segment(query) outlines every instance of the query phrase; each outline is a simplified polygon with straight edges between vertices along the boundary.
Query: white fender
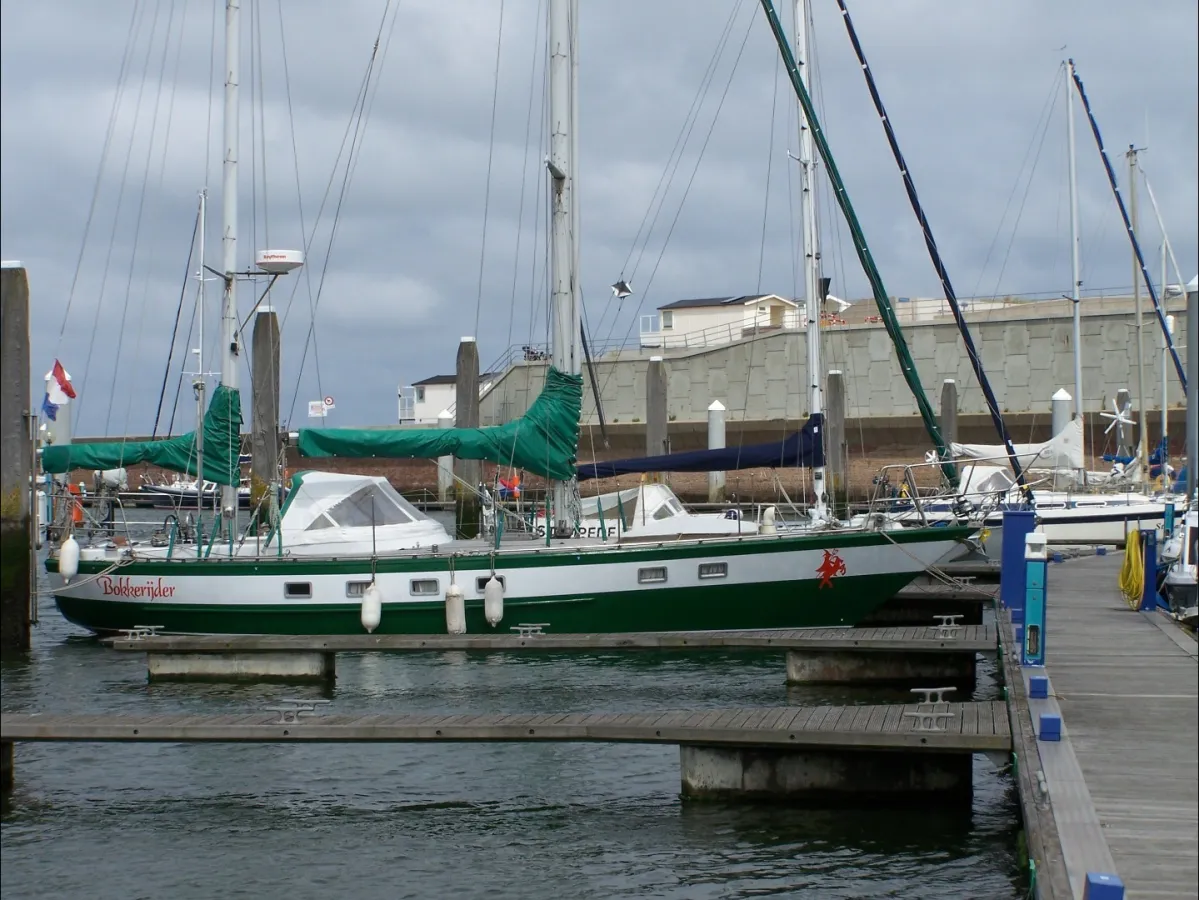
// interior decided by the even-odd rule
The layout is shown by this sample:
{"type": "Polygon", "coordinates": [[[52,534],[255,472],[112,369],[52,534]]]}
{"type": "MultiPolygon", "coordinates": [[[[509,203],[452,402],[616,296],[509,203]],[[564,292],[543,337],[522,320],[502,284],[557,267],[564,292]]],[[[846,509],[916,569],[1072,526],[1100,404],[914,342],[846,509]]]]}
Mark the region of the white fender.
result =
{"type": "Polygon", "coordinates": [[[502,620],[504,611],[503,586],[493,573],[491,577],[486,583],[484,589],[484,608],[486,621],[494,628],[502,620]]]}
{"type": "Polygon", "coordinates": [[[775,525],[776,507],[770,506],[764,510],[759,527],[759,534],[766,535],[772,535],[778,533],[775,525]]]}
{"type": "Polygon", "coordinates": [[[382,596],[376,582],[372,581],[364,591],[361,603],[361,624],[368,633],[372,633],[380,625],[382,610],[382,596]]]}
{"type": "Polygon", "coordinates": [[[79,571],[80,547],[73,534],[69,534],[60,547],[59,556],[59,573],[64,578],[64,583],[68,583],[79,571]]]}
{"type": "Polygon", "coordinates": [[[447,633],[454,634],[464,634],[467,630],[464,599],[462,588],[452,581],[445,591],[445,609],[447,633]]]}

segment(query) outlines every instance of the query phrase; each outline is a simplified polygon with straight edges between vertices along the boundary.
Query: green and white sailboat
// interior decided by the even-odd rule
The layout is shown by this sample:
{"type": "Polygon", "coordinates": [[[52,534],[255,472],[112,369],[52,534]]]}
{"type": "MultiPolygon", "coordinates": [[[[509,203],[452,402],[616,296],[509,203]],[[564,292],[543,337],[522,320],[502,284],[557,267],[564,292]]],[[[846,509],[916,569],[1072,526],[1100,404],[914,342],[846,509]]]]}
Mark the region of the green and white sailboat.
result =
{"type": "MultiPolygon", "coordinates": [[[[66,619],[98,633],[154,624],[168,632],[284,634],[481,632],[531,623],[559,633],[854,625],[972,533],[970,528],[953,526],[886,531],[845,525],[821,514],[827,499],[821,494],[810,528],[777,532],[768,523],[746,534],[639,537],[606,530],[602,537],[579,537],[580,503],[575,473],[582,392],[579,289],[577,281],[576,124],[577,0],[552,0],[549,5],[550,148],[547,167],[552,201],[551,282],[554,322],[552,362],[545,389],[522,419],[494,428],[429,430],[310,429],[298,435],[298,448],[304,456],[458,457],[489,460],[541,475],[553,481],[550,537],[459,541],[405,502],[383,479],[316,473],[297,475],[280,515],[267,536],[237,534],[237,437],[241,422],[237,389],[236,204],[237,3],[227,3],[226,102],[224,217],[223,377],[200,429],[204,477],[222,484],[222,515],[228,540],[163,545],[105,542],[81,549],[71,536],[47,562],[58,607],[66,619]]],[[[50,447],[42,453],[46,472],[109,467],[141,459],[156,460],[197,475],[192,434],[170,442],[50,447]]],[[[795,63],[771,5],[763,0],[805,114],[846,215],[852,215],[795,63]]],[[[878,297],[887,298],[862,240],[855,240],[878,297]]],[[[897,349],[910,383],[920,390],[896,324],[897,349]]],[[[812,341],[810,383],[820,382],[819,341],[812,341]]],[[[819,412],[819,387],[812,389],[813,413],[819,412]]]]}

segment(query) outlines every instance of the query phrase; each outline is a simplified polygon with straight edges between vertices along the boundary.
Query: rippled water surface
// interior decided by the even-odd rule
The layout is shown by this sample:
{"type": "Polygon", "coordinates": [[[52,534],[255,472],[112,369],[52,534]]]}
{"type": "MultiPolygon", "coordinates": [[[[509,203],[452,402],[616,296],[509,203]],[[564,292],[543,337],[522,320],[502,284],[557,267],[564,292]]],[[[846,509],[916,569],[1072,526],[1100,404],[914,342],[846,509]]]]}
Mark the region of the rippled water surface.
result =
{"type": "MultiPolygon", "coordinates": [[[[964,810],[825,811],[679,800],[678,750],[659,746],[566,744],[377,745],[220,745],[45,744],[17,746],[15,791],[5,806],[0,832],[3,898],[331,898],[662,898],[818,897],[823,898],[1019,898],[1025,893],[1016,858],[1017,815],[1010,777],[976,756],[974,805],[964,810]]],[[[172,684],[147,685],[143,657],[110,652],[62,621],[46,597],[32,655],[2,665],[4,711],[166,713],[256,711],[279,697],[325,696],[337,712],[572,712],[865,701],[901,695],[854,689],[787,690],[777,655],[341,655],[336,688],[172,684]]],[[[980,677],[979,698],[996,696],[992,669],[980,677]]]]}

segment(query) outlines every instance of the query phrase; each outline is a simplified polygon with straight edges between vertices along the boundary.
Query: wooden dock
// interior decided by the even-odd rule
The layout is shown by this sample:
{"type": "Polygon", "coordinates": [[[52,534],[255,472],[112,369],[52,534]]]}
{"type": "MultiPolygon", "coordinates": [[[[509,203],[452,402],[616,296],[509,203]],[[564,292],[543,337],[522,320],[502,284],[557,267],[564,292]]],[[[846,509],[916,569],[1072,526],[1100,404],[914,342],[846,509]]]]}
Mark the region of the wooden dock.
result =
{"type": "Polygon", "coordinates": [[[875,628],[870,629],[844,628],[686,632],[482,634],[373,635],[364,633],[348,635],[165,635],[111,639],[109,643],[115,650],[154,653],[328,652],[577,651],[647,650],[654,651],[759,650],[840,650],[864,652],[959,653],[993,652],[999,638],[995,627],[976,625],[946,628],[934,626],[875,628]]]}
{"type": "Polygon", "coordinates": [[[1045,670],[1021,669],[1009,652],[1004,662],[1008,672],[1020,790],[1030,848],[1038,866],[1038,893],[1041,898],[1081,897],[1087,872],[1115,873],[1124,881],[1129,897],[1194,897],[1199,883],[1199,781],[1199,655],[1195,641],[1161,613],[1139,613],[1128,608],[1116,585],[1123,554],[1074,560],[1048,567],[1045,670]],[[1035,731],[1042,713],[1061,715],[1061,741],[1036,740],[1035,731]],[[1028,678],[1036,673],[1049,676],[1049,698],[1028,699],[1028,678]]]}

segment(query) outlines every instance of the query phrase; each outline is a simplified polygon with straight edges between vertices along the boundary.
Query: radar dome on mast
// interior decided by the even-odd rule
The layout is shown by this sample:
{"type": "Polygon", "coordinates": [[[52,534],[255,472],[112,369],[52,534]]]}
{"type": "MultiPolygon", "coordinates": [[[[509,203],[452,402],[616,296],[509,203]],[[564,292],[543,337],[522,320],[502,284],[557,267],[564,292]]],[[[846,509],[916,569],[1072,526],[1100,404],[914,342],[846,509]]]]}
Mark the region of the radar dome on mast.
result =
{"type": "Polygon", "coordinates": [[[298,250],[261,250],[256,254],[255,263],[259,269],[270,274],[277,275],[286,274],[302,266],[304,262],[303,252],[298,250]]]}

